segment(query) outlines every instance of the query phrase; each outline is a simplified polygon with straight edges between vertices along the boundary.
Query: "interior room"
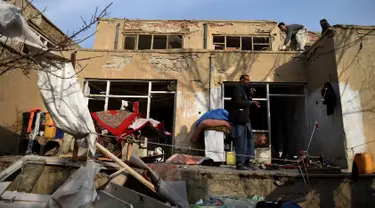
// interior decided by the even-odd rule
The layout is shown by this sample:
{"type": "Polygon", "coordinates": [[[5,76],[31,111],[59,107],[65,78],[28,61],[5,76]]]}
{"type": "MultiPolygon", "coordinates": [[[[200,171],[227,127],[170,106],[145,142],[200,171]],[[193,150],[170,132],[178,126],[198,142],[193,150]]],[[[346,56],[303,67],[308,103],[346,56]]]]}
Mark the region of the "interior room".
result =
{"type": "MultiPolygon", "coordinates": [[[[272,158],[292,158],[300,152],[306,145],[308,134],[308,123],[306,107],[305,86],[304,84],[270,83],[251,83],[251,86],[254,90],[253,100],[259,101],[261,107],[258,109],[252,105],[250,112],[251,122],[255,139],[255,145],[257,149],[261,148],[264,149],[271,148],[272,158]]],[[[236,84],[236,82],[225,82],[223,86],[224,108],[229,111],[232,107],[231,95],[236,84]]]]}

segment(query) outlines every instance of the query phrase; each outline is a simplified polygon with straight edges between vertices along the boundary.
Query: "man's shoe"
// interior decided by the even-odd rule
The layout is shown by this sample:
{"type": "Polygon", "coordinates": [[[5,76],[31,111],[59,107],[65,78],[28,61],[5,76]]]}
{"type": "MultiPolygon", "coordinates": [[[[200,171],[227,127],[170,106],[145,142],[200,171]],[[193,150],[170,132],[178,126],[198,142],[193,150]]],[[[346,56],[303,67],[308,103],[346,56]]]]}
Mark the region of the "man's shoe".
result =
{"type": "Polygon", "coordinates": [[[243,165],[237,165],[236,168],[238,170],[250,170],[247,166],[243,165]]]}
{"type": "Polygon", "coordinates": [[[245,165],[248,169],[249,170],[258,170],[259,168],[255,165],[251,163],[245,165]]]}

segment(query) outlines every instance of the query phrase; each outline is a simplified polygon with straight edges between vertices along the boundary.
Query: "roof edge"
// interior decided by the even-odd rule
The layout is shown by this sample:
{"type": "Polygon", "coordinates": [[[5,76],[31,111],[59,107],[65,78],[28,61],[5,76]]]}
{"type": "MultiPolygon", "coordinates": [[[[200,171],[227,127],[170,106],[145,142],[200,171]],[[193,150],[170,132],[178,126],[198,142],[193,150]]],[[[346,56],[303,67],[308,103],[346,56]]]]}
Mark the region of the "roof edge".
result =
{"type": "Polygon", "coordinates": [[[205,22],[215,22],[219,23],[221,22],[226,23],[226,22],[245,23],[277,23],[277,21],[269,20],[206,20],[188,19],[181,20],[175,19],[137,19],[119,18],[101,18],[100,21],[140,21],[140,22],[145,21],[152,21],[163,22],[167,21],[174,22],[188,21],[205,22]]]}
{"type": "Polygon", "coordinates": [[[370,30],[375,29],[375,25],[351,25],[341,24],[337,24],[332,26],[335,28],[350,29],[359,29],[370,30]]]}

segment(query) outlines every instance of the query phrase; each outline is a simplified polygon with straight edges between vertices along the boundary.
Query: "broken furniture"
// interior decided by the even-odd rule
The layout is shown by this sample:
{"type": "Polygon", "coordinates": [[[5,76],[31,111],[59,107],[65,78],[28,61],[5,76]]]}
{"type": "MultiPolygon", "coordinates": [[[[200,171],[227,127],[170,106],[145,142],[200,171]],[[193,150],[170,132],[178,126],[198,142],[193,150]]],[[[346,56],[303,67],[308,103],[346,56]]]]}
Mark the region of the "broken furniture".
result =
{"type": "MultiPolygon", "coordinates": [[[[69,204],[70,202],[58,196],[67,196],[68,192],[63,189],[76,191],[75,188],[68,188],[75,185],[77,178],[87,179],[84,173],[89,165],[83,168],[84,162],[73,162],[68,159],[62,159],[53,157],[25,156],[0,173],[0,207],[40,207],[45,207],[47,203],[51,203],[51,196],[61,204],[69,204]]],[[[183,191],[181,197],[181,185],[173,183],[165,182],[158,177],[155,173],[152,173],[154,182],[160,183],[159,185],[155,185],[145,179],[131,168],[124,163],[106,150],[100,144],[96,147],[101,151],[104,151],[118,163],[112,163],[104,162],[100,168],[103,171],[96,175],[109,175],[105,173],[123,167],[128,175],[125,185],[129,182],[139,181],[136,186],[137,190],[141,188],[142,183],[151,190],[156,193],[156,196],[160,196],[164,200],[159,201],[159,197],[156,199],[125,187],[113,184],[111,179],[109,184],[104,183],[103,189],[98,191],[99,198],[90,204],[91,207],[102,207],[99,205],[112,205],[113,208],[122,207],[147,207],[151,203],[156,205],[151,207],[169,207],[164,199],[165,197],[175,203],[180,203],[180,207],[186,207],[186,195],[185,184],[182,188],[183,191]],[[177,190],[177,197],[176,195],[175,190],[177,190]]],[[[102,183],[100,177],[96,177],[95,186],[100,187],[102,183]]],[[[148,166],[136,159],[138,166],[148,166]]],[[[73,194],[68,196],[75,196],[73,194]]]]}

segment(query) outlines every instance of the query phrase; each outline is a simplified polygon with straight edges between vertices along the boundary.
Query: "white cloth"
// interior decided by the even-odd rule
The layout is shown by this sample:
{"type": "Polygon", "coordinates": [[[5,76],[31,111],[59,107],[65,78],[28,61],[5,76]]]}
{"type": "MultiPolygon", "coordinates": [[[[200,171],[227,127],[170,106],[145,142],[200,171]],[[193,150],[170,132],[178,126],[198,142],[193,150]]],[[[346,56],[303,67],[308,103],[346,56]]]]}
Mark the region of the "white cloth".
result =
{"type": "Polygon", "coordinates": [[[204,131],[205,149],[205,156],[212,159],[215,162],[225,162],[225,158],[224,141],[224,132],[217,131],[213,130],[206,130],[204,131]]]}
{"type": "Polygon", "coordinates": [[[44,45],[36,34],[31,30],[26,21],[23,17],[21,13],[21,9],[15,6],[4,1],[0,0],[0,34],[10,38],[18,39],[19,41],[29,43],[33,43],[44,47],[44,45]]]}
{"type": "Polygon", "coordinates": [[[71,63],[57,63],[48,68],[38,72],[38,84],[45,106],[52,117],[56,126],[77,139],[86,138],[89,145],[89,149],[93,155],[95,152],[95,146],[97,135],[91,133],[95,133],[95,126],[89,111],[88,107],[84,104],[86,99],[81,88],[76,76],[76,73],[71,63]]]}
{"type": "Polygon", "coordinates": [[[36,114],[36,118],[34,128],[29,136],[30,137],[29,139],[28,146],[26,151],[26,155],[32,154],[32,151],[33,143],[36,137],[39,133],[40,123],[41,114],[43,113],[39,112],[36,114]]]}
{"type": "MultiPolygon", "coordinates": [[[[37,59],[44,65],[42,70],[38,71],[38,84],[44,102],[57,127],[69,134],[73,135],[77,138],[86,137],[89,144],[89,149],[93,154],[95,151],[95,146],[97,135],[89,132],[95,133],[95,128],[88,108],[86,104],[86,100],[77,79],[75,71],[71,63],[57,63],[53,65],[48,61],[46,65],[46,57],[42,56],[37,59]]],[[[79,169],[52,195],[46,207],[51,208],[63,208],[67,207],[72,208],[79,207],[90,202],[94,201],[97,195],[94,182],[94,178],[99,169],[94,162],[89,161],[86,166],[79,169]]],[[[0,0],[0,34],[7,37],[16,39],[27,40],[25,43],[35,46],[41,50],[45,50],[45,46],[39,39],[37,35],[31,30],[22,16],[19,8],[0,0]]]]}
{"type": "Polygon", "coordinates": [[[304,50],[305,48],[306,42],[307,44],[308,35],[308,31],[306,27],[305,27],[301,29],[296,33],[295,38],[296,38],[297,50],[304,50]]]}

